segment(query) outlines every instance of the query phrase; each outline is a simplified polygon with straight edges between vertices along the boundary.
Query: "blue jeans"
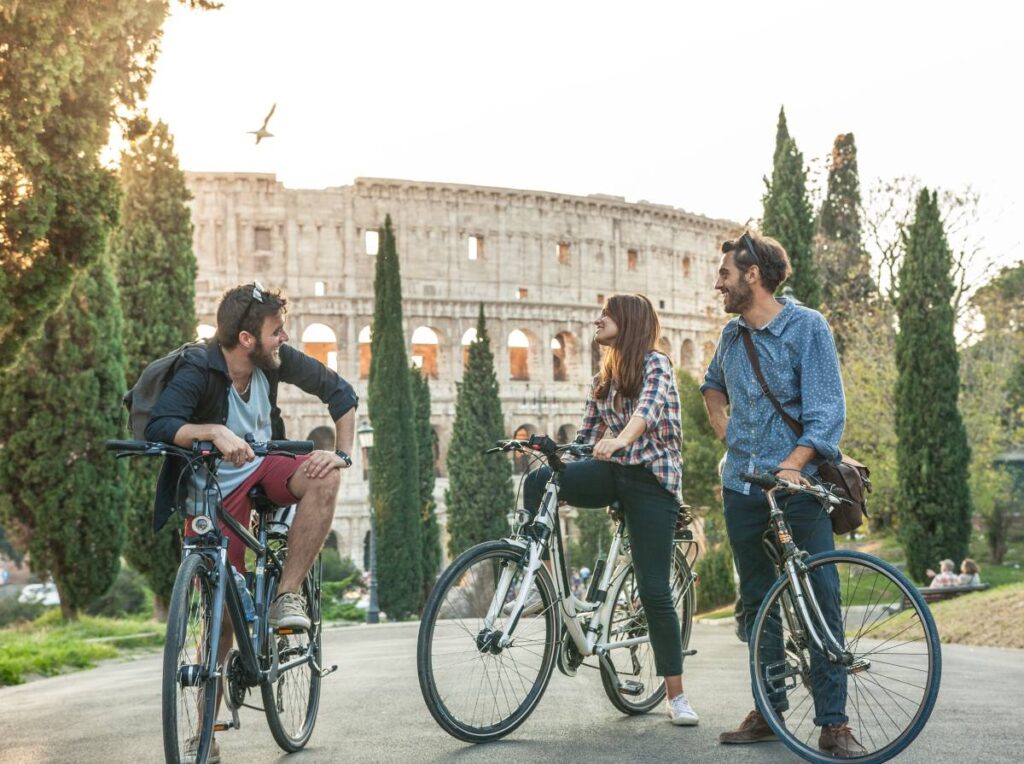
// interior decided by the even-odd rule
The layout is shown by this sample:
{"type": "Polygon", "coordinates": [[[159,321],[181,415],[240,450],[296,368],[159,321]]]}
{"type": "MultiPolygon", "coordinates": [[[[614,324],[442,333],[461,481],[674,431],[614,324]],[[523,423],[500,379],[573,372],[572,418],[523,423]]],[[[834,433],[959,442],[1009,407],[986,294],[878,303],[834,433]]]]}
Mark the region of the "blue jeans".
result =
{"type": "MultiPolygon", "coordinates": [[[[726,525],[740,577],[740,596],[743,608],[748,645],[753,649],[752,630],[757,613],[768,591],[779,574],[764,548],[762,538],[769,525],[769,508],[766,496],[760,488],[753,485],[749,496],[727,489],[723,491],[726,525]]],[[[797,546],[811,554],[833,550],[834,542],[830,520],[816,499],[805,495],[785,496],[776,493],[778,503],[783,509],[797,546]]],[[[814,724],[821,726],[846,722],[847,676],[845,667],[831,664],[823,653],[811,647],[811,681],[815,706],[814,724]]],[[[833,566],[817,569],[811,574],[812,586],[826,621],[833,634],[842,642],[843,632],[838,573],[833,566]]],[[[770,696],[773,707],[780,712],[789,709],[784,690],[770,696]]],[[[776,630],[776,642],[774,646],[781,661],[783,652],[780,638],[776,630]]],[[[773,646],[770,632],[766,650],[771,651],[773,646]]]]}
{"type": "MultiPolygon", "coordinates": [[[[678,500],[661,485],[653,474],[642,465],[622,465],[612,462],[589,460],[569,463],[561,477],[559,499],[577,507],[603,508],[616,500],[620,502],[629,534],[635,578],[647,618],[650,640],[655,659],[656,673],[660,676],[675,676],[683,673],[680,625],[672,594],[670,571],[674,545],[674,530],[679,510],[678,500]]],[[[524,493],[524,508],[535,513],[550,475],[548,466],[533,471],[527,478],[524,493]]]]}

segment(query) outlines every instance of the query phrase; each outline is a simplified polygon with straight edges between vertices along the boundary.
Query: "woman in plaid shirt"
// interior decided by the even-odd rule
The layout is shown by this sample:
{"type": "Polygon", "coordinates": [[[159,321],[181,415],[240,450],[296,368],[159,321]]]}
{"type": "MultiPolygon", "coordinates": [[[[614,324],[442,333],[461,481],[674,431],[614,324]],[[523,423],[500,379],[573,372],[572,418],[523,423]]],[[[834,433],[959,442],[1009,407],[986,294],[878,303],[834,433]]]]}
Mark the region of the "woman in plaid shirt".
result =
{"type": "MultiPolygon", "coordinates": [[[[594,459],[570,464],[562,477],[560,498],[577,507],[604,507],[617,500],[622,507],[630,537],[636,581],[647,618],[657,673],[665,678],[670,719],[676,725],[697,725],[698,717],[683,695],[680,627],[671,592],[670,573],[674,529],[679,510],[682,471],[679,400],[670,359],[655,348],[661,334],[659,316],[644,295],[611,295],[596,322],[595,341],[606,349],[599,373],[594,378],[577,441],[594,444],[594,459]]],[[[535,513],[551,471],[545,466],[531,473],[526,482],[525,507],[535,513]]]]}

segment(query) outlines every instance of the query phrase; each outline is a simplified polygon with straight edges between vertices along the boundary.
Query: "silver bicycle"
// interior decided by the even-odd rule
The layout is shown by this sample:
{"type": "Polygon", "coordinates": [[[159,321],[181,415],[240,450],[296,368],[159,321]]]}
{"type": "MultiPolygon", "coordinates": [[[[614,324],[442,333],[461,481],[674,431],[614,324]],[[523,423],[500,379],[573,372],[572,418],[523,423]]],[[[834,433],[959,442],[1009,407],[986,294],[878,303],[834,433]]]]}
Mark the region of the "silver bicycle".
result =
{"type": "MultiPolygon", "coordinates": [[[[665,695],[664,682],[655,669],[646,616],[641,603],[623,517],[614,505],[610,509],[616,527],[606,556],[595,561],[588,591],[582,600],[571,592],[558,516],[560,479],[565,467],[562,454],[589,459],[593,447],[577,444],[557,445],[544,436],[529,439],[501,441],[490,452],[525,452],[546,459],[552,474],[535,517],[522,510],[509,538],[484,542],[464,552],[442,574],[429,597],[422,616],[417,649],[418,676],[424,700],[437,723],[455,738],[474,743],[493,741],[511,733],[527,719],[541,699],[556,665],[566,676],[575,676],[580,665],[599,669],[609,701],[626,714],[643,714],[656,707],[665,695]],[[549,555],[554,578],[542,560],[549,555]]],[[[691,569],[699,551],[689,531],[677,525],[671,577],[684,657],[697,652],[688,649],[694,609],[694,576],[691,569]]]]}

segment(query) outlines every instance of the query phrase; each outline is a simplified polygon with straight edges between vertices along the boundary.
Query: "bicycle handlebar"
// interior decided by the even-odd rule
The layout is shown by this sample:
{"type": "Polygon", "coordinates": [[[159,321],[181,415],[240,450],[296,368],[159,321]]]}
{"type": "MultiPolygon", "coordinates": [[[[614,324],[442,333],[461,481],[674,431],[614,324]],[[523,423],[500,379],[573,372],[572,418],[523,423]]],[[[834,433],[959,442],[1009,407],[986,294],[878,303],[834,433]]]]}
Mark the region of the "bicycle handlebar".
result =
{"type": "Polygon", "coordinates": [[[781,488],[795,492],[806,493],[827,501],[833,505],[852,502],[836,495],[823,485],[815,485],[809,486],[785,480],[771,473],[740,473],[740,479],[758,486],[766,490],[781,488]]]}
{"type": "MultiPolygon", "coordinates": [[[[107,440],[106,449],[118,452],[117,457],[140,455],[151,456],[172,454],[190,458],[196,456],[207,456],[217,458],[222,456],[211,441],[194,441],[190,449],[167,443],[132,440],[107,440]]],[[[313,441],[272,440],[264,442],[255,442],[246,440],[256,456],[280,455],[294,456],[307,454],[316,449],[313,441]]],[[[351,458],[346,455],[342,459],[351,465],[351,458]]]]}

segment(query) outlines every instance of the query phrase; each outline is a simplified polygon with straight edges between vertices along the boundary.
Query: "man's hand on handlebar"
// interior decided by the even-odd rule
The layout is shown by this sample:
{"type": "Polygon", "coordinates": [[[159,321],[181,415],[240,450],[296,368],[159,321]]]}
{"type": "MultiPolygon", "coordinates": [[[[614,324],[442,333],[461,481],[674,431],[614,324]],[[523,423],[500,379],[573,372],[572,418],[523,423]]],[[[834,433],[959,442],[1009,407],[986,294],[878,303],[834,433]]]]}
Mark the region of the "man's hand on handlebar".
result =
{"type": "Polygon", "coordinates": [[[220,426],[213,440],[213,444],[222,455],[224,460],[229,462],[236,467],[240,467],[247,462],[251,462],[255,459],[255,455],[248,443],[225,426],[220,426]]]}
{"type": "Polygon", "coordinates": [[[593,452],[594,458],[601,461],[609,461],[611,457],[620,451],[624,451],[630,444],[622,438],[618,437],[612,437],[610,438],[603,438],[594,445],[593,452]]]}
{"type": "Polygon", "coordinates": [[[308,478],[315,479],[326,476],[329,472],[335,469],[346,469],[351,463],[344,460],[334,452],[323,450],[312,451],[309,458],[303,466],[303,472],[308,478]]]}
{"type": "Polygon", "coordinates": [[[799,469],[785,467],[780,465],[776,473],[777,477],[783,480],[805,486],[811,486],[812,484],[807,477],[803,475],[799,469]]]}

